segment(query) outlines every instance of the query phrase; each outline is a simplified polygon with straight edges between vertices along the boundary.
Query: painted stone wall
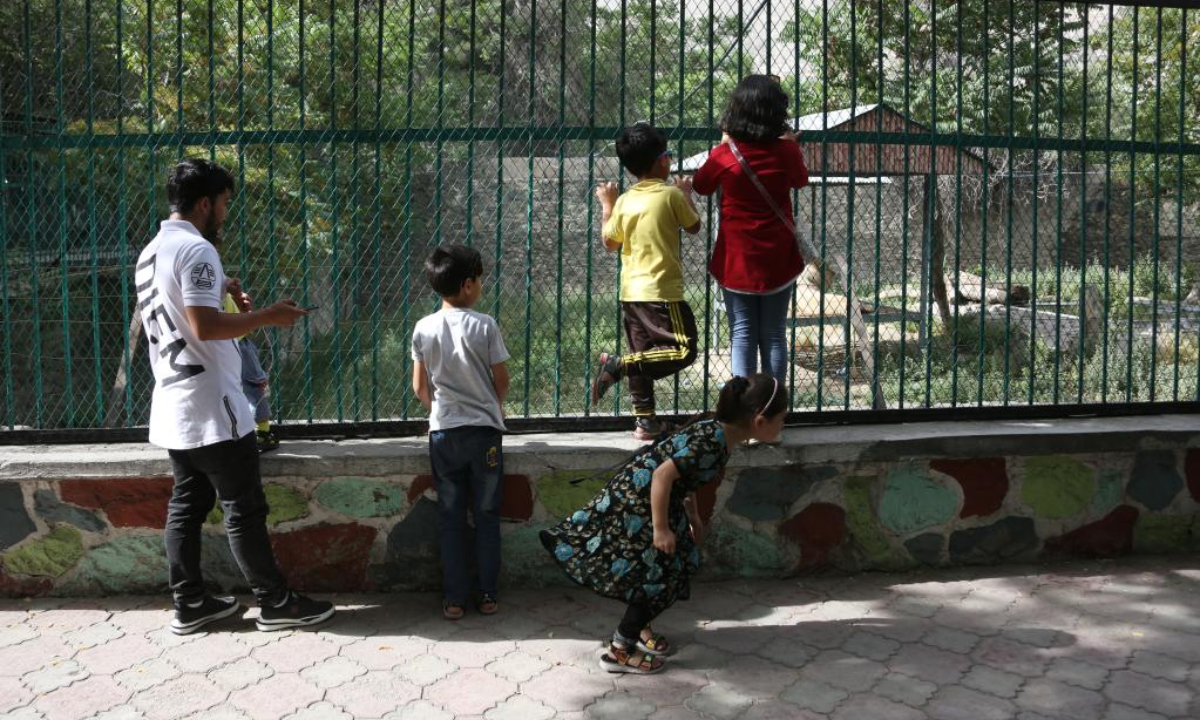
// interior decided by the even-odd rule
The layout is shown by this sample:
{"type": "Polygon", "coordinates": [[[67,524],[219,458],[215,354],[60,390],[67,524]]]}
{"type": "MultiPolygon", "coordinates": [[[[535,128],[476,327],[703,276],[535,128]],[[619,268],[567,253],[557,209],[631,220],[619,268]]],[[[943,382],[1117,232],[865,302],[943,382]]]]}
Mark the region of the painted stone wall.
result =
{"type": "MultiPolygon", "coordinates": [[[[705,547],[707,577],[778,576],[829,571],[900,570],[923,566],[999,563],[1069,556],[1103,557],[1133,552],[1162,553],[1200,550],[1200,447],[1113,453],[911,460],[896,462],[733,468],[726,479],[702,493],[701,512],[713,521],[705,547]]],[[[0,597],[161,592],[167,583],[162,538],[171,478],[153,477],[0,480],[0,597]]],[[[435,589],[439,586],[436,498],[429,475],[357,477],[267,476],[272,540],[281,565],[296,587],[313,591],[435,589]]],[[[509,585],[566,584],[537,539],[538,531],[574,511],[604,484],[594,467],[506,477],[503,505],[504,582],[509,585]]],[[[220,508],[213,509],[204,528],[204,567],[208,580],[227,591],[245,588],[225,541],[220,508]]]]}

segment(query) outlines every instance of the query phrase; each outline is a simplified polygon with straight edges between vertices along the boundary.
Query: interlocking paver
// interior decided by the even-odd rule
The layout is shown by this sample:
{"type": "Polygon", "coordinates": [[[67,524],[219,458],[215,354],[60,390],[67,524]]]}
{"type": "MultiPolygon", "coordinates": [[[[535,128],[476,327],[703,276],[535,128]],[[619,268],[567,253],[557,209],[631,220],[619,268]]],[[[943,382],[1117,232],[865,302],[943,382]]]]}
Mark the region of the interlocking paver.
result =
{"type": "Polygon", "coordinates": [[[203,676],[193,674],[170,680],[154,688],[153,692],[140,693],[133,701],[134,706],[143,712],[148,720],[174,720],[218,706],[226,699],[227,692],[203,676]]]}
{"type": "Polygon", "coordinates": [[[922,712],[890,700],[869,694],[857,695],[843,703],[831,716],[832,720],[862,720],[866,718],[887,718],[887,720],[924,720],[925,716],[922,712]]]}
{"type": "Polygon", "coordinates": [[[238,690],[254,684],[271,676],[274,672],[263,663],[252,658],[246,657],[212,671],[208,674],[208,678],[229,691],[238,690]]]}
{"type": "Polygon", "coordinates": [[[739,720],[825,720],[824,716],[800,709],[794,705],[781,701],[757,701],[741,715],[739,720]]]}
{"type": "Polygon", "coordinates": [[[980,643],[981,639],[978,635],[947,627],[935,627],[923,637],[923,642],[934,647],[952,652],[964,654],[968,653],[980,643]]]}
{"type": "Polygon", "coordinates": [[[1130,670],[1161,679],[1179,682],[1183,682],[1188,678],[1191,668],[1190,664],[1177,658],[1148,651],[1140,650],[1134,652],[1132,661],[1129,667],[1130,670]]]}
{"type": "Polygon", "coordinates": [[[776,663],[795,668],[804,666],[820,652],[816,649],[805,645],[793,639],[785,637],[778,637],[758,649],[757,654],[762,657],[776,663]]]}
{"type": "Polygon", "coordinates": [[[1051,657],[1041,649],[1002,637],[985,639],[972,656],[980,662],[1005,671],[1028,677],[1037,677],[1043,675],[1051,657]]]}
{"type": "Polygon", "coordinates": [[[156,658],[149,661],[137,664],[115,674],[114,678],[123,686],[135,692],[140,692],[161,684],[180,676],[180,670],[173,664],[163,658],[156,658]]]}
{"type": "Polygon", "coordinates": [[[296,674],[286,673],[278,673],[264,680],[230,694],[229,703],[255,720],[275,720],[309,705],[322,698],[322,691],[296,674]]]}
{"type": "Polygon", "coordinates": [[[871,633],[859,631],[852,634],[842,645],[842,649],[858,656],[882,662],[891,657],[900,647],[900,643],[894,640],[871,633]]]}
{"type": "Polygon", "coordinates": [[[301,720],[363,718],[394,720],[587,720],[608,714],[669,720],[825,720],[991,718],[1026,720],[1176,720],[1200,716],[1200,598],[1194,591],[1200,570],[1180,566],[1190,559],[1137,558],[1099,566],[1029,567],[994,578],[962,579],[989,569],[929,570],[915,576],[889,575],[696,584],[693,601],[675,606],[654,624],[680,647],[663,675],[610,675],[596,665],[620,607],[576,589],[506,590],[503,614],[448,623],[439,617],[434,593],[339,597],[338,622],[305,632],[259,633],[241,621],[183,638],[169,633],[170,604],[161,598],[0,601],[0,714],[7,720],[301,720]]]}
{"type": "Polygon", "coordinates": [[[623,691],[615,691],[601,698],[586,708],[587,717],[597,720],[642,720],[650,716],[655,711],[655,706],[635,696],[623,691]]]}
{"type": "Polygon", "coordinates": [[[207,633],[189,644],[165,650],[162,656],[186,673],[205,673],[215,668],[231,663],[251,655],[251,649],[243,644],[229,641],[228,637],[220,633],[207,633]]]}
{"type": "Polygon", "coordinates": [[[1109,706],[1108,710],[1104,716],[1103,720],[1168,720],[1165,716],[1118,703],[1114,703],[1109,706]]]}
{"type": "Polygon", "coordinates": [[[26,674],[22,679],[25,685],[35,694],[42,695],[84,679],[92,675],[89,671],[73,660],[52,663],[39,670],[26,674]]]}
{"type": "Polygon", "coordinates": [[[970,661],[965,655],[953,653],[921,644],[910,644],[905,646],[885,664],[890,670],[914,676],[941,685],[957,683],[970,667],[970,661]]]}
{"type": "Polygon", "coordinates": [[[296,712],[286,716],[283,720],[354,720],[353,716],[331,703],[325,702],[318,702],[296,712]]]}
{"type": "Polygon", "coordinates": [[[882,678],[871,691],[876,695],[914,707],[919,707],[925,704],[938,688],[935,684],[909,676],[897,673],[890,673],[882,678]]]}
{"type": "Polygon", "coordinates": [[[1194,694],[1186,685],[1160,680],[1131,670],[1115,671],[1111,676],[1104,690],[1104,694],[1109,698],[1136,707],[1170,716],[1183,716],[1187,713],[1194,694]]]}
{"type": "Polygon", "coordinates": [[[846,691],[814,680],[802,679],[782,693],[781,699],[804,709],[824,714],[831,712],[841,704],[849,695],[846,691]]]}
{"type": "Polygon", "coordinates": [[[713,684],[704,688],[690,697],[684,705],[688,708],[719,720],[732,720],[738,716],[753,703],[754,698],[741,692],[737,689],[721,684],[713,684]]]}
{"type": "Polygon", "coordinates": [[[752,699],[765,699],[777,697],[782,689],[796,679],[796,671],[789,667],[772,662],[756,656],[743,656],[737,661],[708,672],[708,676],[714,683],[735,689],[752,699]]]}
{"type": "Polygon", "coordinates": [[[1104,698],[1100,693],[1051,680],[1039,678],[1031,680],[1025,684],[1016,699],[1016,703],[1022,708],[1046,714],[1075,718],[1088,718],[1100,715],[1104,705],[1104,698]]]}
{"type": "Polygon", "coordinates": [[[125,702],[130,698],[130,692],[118,684],[111,677],[95,676],[42,696],[35,701],[34,706],[47,720],[72,720],[89,716],[108,709],[125,702]]]}
{"type": "Polygon", "coordinates": [[[0,678],[0,713],[20,707],[28,703],[33,697],[33,693],[26,688],[18,678],[0,678]]]}
{"type": "Polygon", "coordinates": [[[550,720],[557,712],[552,708],[534,700],[517,695],[511,697],[483,714],[486,720],[550,720]]]}
{"type": "Polygon", "coordinates": [[[405,662],[394,670],[396,674],[414,685],[423,687],[437,682],[458,669],[453,663],[437,655],[422,655],[405,662]]]}
{"type": "Polygon", "coordinates": [[[322,639],[319,634],[309,631],[295,631],[288,635],[281,637],[279,641],[253,650],[252,657],[266,664],[278,673],[294,673],[338,654],[339,647],[322,639]]]}
{"type": "Polygon", "coordinates": [[[102,645],[123,636],[125,632],[122,628],[110,622],[102,622],[82,628],[75,629],[64,634],[63,639],[67,644],[79,650],[102,645]]]}
{"type": "Polygon", "coordinates": [[[425,689],[422,696],[457,714],[482,714],[516,693],[518,685],[504,678],[499,677],[481,669],[460,669],[425,689]]]}
{"type": "Polygon", "coordinates": [[[407,704],[401,708],[383,716],[383,720],[455,720],[453,714],[443,708],[423,700],[418,700],[407,704]]]}
{"type": "Polygon", "coordinates": [[[76,654],[75,660],[92,672],[98,674],[114,674],[138,663],[146,662],[160,656],[164,651],[161,647],[151,642],[141,635],[126,635],[103,645],[85,649],[76,654]]]}
{"type": "Polygon", "coordinates": [[[807,666],[801,670],[801,677],[820,682],[854,692],[863,692],[874,686],[889,670],[883,664],[838,650],[832,650],[821,653],[807,666]]]}
{"type": "Polygon", "coordinates": [[[60,637],[47,635],[36,637],[25,642],[5,648],[3,652],[4,661],[0,663],[0,677],[19,677],[55,662],[72,658],[76,652],[62,641],[60,637]]]}
{"type": "Polygon", "coordinates": [[[1001,698],[1014,698],[1025,681],[1024,677],[988,666],[980,664],[973,666],[961,681],[961,685],[1001,698]]]}
{"type": "Polygon", "coordinates": [[[305,669],[300,674],[303,679],[322,689],[329,689],[340,685],[368,672],[367,668],[352,660],[342,657],[333,657],[316,664],[305,669]]]}
{"type": "Polygon", "coordinates": [[[1110,672],[1108,669],[1069,657],[1062,657],[1054,659],[1051,664],[1046,674],[1046,678],[1089,689],[1098,690],[1102,688],[1110,672]]]}
{"type": "Polygon", "coordinates": [[[968,688],[953,686],[938,691],[930,700],[926,708],[929,717],[938,720],[1009,720],[1016,713],[1016,706],[1010,701],[968,688]]]}
{"type": "Polygon", "coordinates": [[[486,668],[490,672],[518,683],[527,681],[551,667],[550,664],[537,657],[520,650],[515,650],[491,662],[486,668]]]}

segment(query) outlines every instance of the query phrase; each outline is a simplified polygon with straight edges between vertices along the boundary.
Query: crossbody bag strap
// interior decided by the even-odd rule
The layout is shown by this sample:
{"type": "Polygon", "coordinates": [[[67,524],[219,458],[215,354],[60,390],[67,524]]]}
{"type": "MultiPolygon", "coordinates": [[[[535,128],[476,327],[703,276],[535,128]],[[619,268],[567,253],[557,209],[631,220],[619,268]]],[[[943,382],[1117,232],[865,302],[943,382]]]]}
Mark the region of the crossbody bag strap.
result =
{"type": "Polygon", "coordinates": [[[730,150],[739,163],[745,175],[757,189],[765,201],[779,219],[795,237],[800,251],[806,263],[811,264],[818,262],[817,254],[814,247],[802,235],[792,217],[785,213],[760,180],[740,151],[736,143],[731,139],[728,143],[730,150]]]}

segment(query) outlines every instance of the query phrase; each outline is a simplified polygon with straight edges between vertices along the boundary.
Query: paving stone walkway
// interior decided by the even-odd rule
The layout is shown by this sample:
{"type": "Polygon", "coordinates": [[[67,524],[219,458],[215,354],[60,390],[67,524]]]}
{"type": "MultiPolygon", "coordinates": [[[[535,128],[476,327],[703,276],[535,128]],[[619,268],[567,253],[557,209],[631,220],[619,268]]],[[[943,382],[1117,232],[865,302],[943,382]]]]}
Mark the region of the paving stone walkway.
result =
{"type": "Polygon", "coordinates": [[[1138,719],[1200,718],[1200,558],[1146,558],[1122,561],[779,581],[744,581],[696,585],[693,600],[678,605],[656,626],[681,646],[665,674],[652,677],[614,676],[598,670],[596,658],[618,615],[618,604],[570,588],[505,592],[501,615],[449,623],[436,614],[437,598],[428,594],[334,596],[341,610],[333,622],[317,631],[260,634],[249,621],[225,621],[206,633],[179,639],[165,630],[171,612],[162,597],[0,600],[0,717],[25,720],[211,719],[470,718],[529,720],[588,718],[679,720],[684,718],[838,720],[1138,719]]]}

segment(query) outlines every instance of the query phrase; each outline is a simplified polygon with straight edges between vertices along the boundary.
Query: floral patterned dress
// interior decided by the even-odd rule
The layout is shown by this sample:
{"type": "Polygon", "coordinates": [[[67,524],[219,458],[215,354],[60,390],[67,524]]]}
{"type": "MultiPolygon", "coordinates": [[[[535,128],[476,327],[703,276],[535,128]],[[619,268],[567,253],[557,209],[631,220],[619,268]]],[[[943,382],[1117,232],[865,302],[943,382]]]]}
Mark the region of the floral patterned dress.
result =
{"type": "Polygon", "coordinates": [[[688,530],[690,525],[682,502],[686,495],[719,477],[730,456],[724,432],[718,420],[706,420],[692,424],[671,437],[646,448],[629,460],[596,497],[561,523],[540,533],[543,544],[570,578],[601,595],[625,602],[646,603],[655,613],[690,595],[689,577],[700,567],[700,553],[688,530]],[[669,555],[654,547],[650,496],[652,473],[662,463],[673,460],[681,476],[673,484],[668,507],[668,522],[676,537],[676,552],[669,555]]]}

